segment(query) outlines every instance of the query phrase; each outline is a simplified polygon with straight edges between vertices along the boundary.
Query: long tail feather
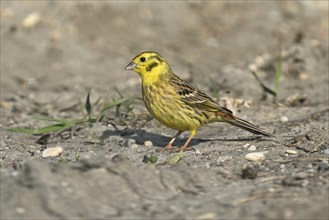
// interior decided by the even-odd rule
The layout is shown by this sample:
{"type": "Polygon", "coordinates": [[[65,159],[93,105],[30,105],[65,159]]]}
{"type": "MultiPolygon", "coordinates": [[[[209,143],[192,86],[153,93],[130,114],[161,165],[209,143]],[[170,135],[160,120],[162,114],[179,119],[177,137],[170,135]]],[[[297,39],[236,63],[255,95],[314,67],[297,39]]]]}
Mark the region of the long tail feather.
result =
{"type": "Polygon", "coordinates": [[[276,136],[260,129],[254,125],[249,122],[237,117],[235,117],[235,120],[233,119],[225,121],[230,124],[238,127],[253,133],[255,134],[259,134],[270,137],[274,137],[276,136]]]}

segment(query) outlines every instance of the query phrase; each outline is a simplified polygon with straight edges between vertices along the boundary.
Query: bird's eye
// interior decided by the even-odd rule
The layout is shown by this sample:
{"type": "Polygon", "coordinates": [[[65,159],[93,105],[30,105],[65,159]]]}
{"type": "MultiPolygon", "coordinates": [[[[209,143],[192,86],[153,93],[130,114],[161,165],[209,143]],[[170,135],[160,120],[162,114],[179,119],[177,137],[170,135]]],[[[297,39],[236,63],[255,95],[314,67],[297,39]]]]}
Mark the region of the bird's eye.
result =
{"type": "Polygon", "coordinates": [[[141,57],[140,60],[141,62],[145,62],[146,58],[145,60],[145,57],[141,57]]]}

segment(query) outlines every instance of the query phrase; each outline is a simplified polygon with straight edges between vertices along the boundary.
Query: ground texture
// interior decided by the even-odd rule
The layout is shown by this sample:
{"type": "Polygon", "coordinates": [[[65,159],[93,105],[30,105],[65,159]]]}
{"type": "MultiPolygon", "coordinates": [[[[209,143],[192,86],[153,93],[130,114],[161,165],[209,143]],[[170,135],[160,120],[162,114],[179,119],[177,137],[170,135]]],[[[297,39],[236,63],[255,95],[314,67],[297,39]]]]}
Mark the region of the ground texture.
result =
{"type": "MultiPolygon", "coordinates": [[[[130,219],[134,218],[191,219],[329,219],[329,144],[328,8],[328,1],[267,1],[262,3],[250,2],[246,3],[218,1],[182,2],[164,1],[160,2],[46,1],[1,1],[1,159],[1,219],[100,218],[130,219]],[[139,75],[123,70],[135,55],[146,50],[157,51],[169,62],[174,72],[208,94],[243,118],[275,134],[276,138],[260,138],[232,126],[219,123],[205,126],[191,143],[192,151],[184,152],[180,161],[172,166],[165,162],[175,154],[158,152],[175,132],[150,118],[141,100],[139,75]],[[40,141],[40,136],[12,132],[7,129],[46,126],[46,122],[34,118],[43,116],[65,119],[79,119],[85,116],[84,103],[90,87],[92,104],[98,99],[109,102],[123,97],[133,99],[131,104],[124,103],[106,111],[101,122],[82,124],[60,134],[54,134],[45,141],[40,141]],[[265,93],[250,70],[255,70],[264,84],[274,89],[274,74],[281,62],[282,74],[276,99],[265,93]],[[63,150],[58,157],[42,156],[45,150],[58,146],[63,150]],[[257,152],[265,157],[258,161],[248,161],[245,156],[257,152]],[[159,159],[155,164],[142,162],[152,155],[159,159]]],[[[186,139],[186,133],[175,144],[182,145],[186,139]]]]}

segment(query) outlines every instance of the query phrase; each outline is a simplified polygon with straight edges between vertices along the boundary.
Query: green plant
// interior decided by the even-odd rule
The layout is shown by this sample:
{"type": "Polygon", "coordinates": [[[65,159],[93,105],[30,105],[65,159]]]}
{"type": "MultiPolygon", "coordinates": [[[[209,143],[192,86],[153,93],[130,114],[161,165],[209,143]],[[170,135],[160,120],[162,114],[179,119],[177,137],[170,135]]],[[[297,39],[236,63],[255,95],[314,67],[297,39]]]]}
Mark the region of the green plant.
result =
{"type": "Polygon", "coordinates": [[[50,117],[37,117],[34,119],[50,122],[55,122],[52,124],[44,127],[38,128],[17,128],[9,129],[9,131],[29,134],[36,135],[44,135],[38,140],[46,141],[52,136],[57,133],[58,134],[54,136],[60,135],[64,131],[72,130],[79,125],[84,125],[99,122],[103,120],[106,111],[115,107],[117,114],[121,115],[121,111],[120,106],[126,102],[128,106],[125,114],[126,114],[132,111],[132,100],[127,98],[113,99],[111,103],[106,103],[103,98],[98,98],[92,105],[90,98],[91,90],[89,90],[85,103],[86,115],[80,119],[58,119],[50,117]]]}
{"type": "Polygon", "coordinates": [[[275,99],[278,93],[280,81],[282,74],[282,56],[281,49],[280,47],[279,52],[278,58],[275,64],[275,81],[274,90],[276,94],[275,97],[275,99]]]}
{"type": "Polygon", "coordinates": [[[252,74],[260,85],[263,90],[265,95],[268,94],[272,95],[274,97],[274,101],[276,101],[276,98],[279,91],[280,82],[282,74],[282,65],[283,61],[282,57],[281,48],[279,48],[279,52],[277,58],[273,61],[271,61],[275,63],[271,65],[275,66],[274,67],[274,89],[269,88],[271,87],[266,86],[258,76],[257,72],[257,68],[252,69],[251,72],[252,74]]]}

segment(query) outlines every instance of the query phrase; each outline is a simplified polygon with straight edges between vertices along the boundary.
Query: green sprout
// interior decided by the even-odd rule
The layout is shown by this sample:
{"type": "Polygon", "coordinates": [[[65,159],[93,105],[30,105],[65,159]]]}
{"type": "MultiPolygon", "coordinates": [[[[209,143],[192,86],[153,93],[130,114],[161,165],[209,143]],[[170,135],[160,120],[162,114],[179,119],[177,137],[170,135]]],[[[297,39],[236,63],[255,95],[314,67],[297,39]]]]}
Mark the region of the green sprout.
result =
{"type": "Polygon", "coordinates": [[[281,49],[280,47],[279,52],[278,59],[275,65],[275,85],[274,90],[277,95],[278,93],[280,80],[282,75],[282,58],[281,49]]]}
{"type": "Polygon", "coordinates": [[[71,131],[79,125],[84,125],[86,124],[99,122],[105,117],[105,112],[113,108],[120,112],[120,106],[125,103],[127,103],[127,110],[126,114],[132,111],[132,100],[127,98],[114,99],[111,103],[105,103],[104,99],[98,98],[95,103],[91,104],[90,98],[91,90],[90,88],[85,103],[86,116],[81,119],[58,119],[50,117],[38,117],[34,119],[50,122],[54,122],[52,124],[44,127],[34,129],[32,128],[17,128],[9,129],[9,131],[35,135],[44,135],[39,139],[40,143],[44,143],[53,136],[48,134],[58,133],[54,136],[60,135],[63,131],[71,131]],[[94,112],[95,108],[97,111],[94,112]]]}

